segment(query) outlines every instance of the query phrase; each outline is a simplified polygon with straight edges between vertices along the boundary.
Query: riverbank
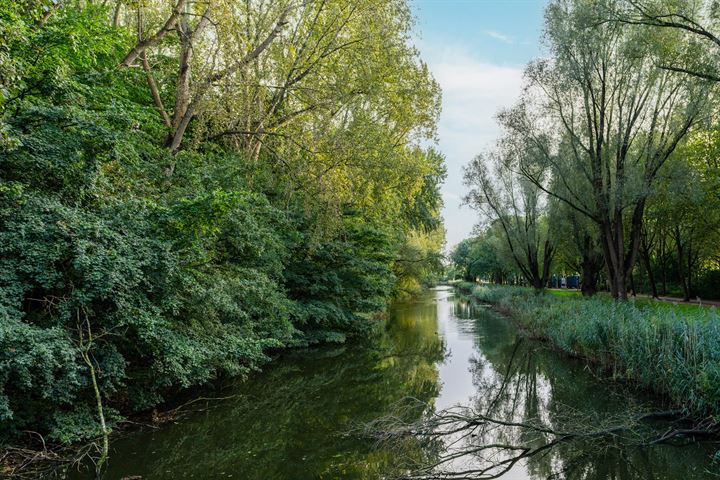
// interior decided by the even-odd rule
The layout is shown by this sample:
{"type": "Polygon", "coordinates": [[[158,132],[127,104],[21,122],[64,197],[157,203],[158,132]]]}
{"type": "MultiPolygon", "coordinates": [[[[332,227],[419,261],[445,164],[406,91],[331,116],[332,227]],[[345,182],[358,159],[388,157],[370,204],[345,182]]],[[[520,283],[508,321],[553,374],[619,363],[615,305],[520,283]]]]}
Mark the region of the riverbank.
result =
{"type": "MultiPolygon", "coordinates": [[[[256,382],[272,372],[277,362],[290,357],[295,361],[303,361],[305,356],[314,357],[317,351],[324,349],[342,349],[381,343],[387,318],[387,311],[373,313],[364,330],[364,335],[343,335],[339,333],[332,339],[322,339],[263,351],[263,362],[246,374],[237,376],[221,376],[203,384],[195,385],[182,389],[165,390],[163,401],[143,410],[128,412],[115,412],[108,434],[108,440],[112,445],[144,432],[157,432],[199,413],[221,408],[228,402],[240,400],[243,384],[256,382]]],[[[86,473],[87,478],[94,478],[95,474],[93,470],[99,449],[103,441],[102,436],[93,436],[69,443],[62,443],[33,430],[27,430],[13,443],[0,444],[0,479],[11,478],[21,480],[34,480],[39,478],[66,479],[69,471],[86,473]]],[[[101,478],[116,478],[106,475],[101,478]]],[[[68,425],[71,429],[77,425],[68,425]]]]}
{"type": "Polygon", "coordinates": [[[492,304],[512,317],[532,335],[546,340],[560,350],[573,356],[581,357],[601,367],[614,379],[630,381],[664,397],[674,406],[682,408],[689,415],[701,419],[720,416],[720,320],[716,309],[675,310],[646,303],[637,304],[633,302],[618,303],[605,298],[589,298],[561,297],[545,293],[537,294],[530,289],[516,287],[488,286],[463,283],[457,286],[476,300],[492,304]]]}
{"type": "MultiPolygon", "coordinates": [[[[283,350],[261,369],[242,380],[227,379],[224,385],[209,385],[180,400],[182,409],[159,408],[157,415],[146,414],[119,434],[111,437],[110,456],[102,479],[139,478],[165,480],[184,478],[241,478],[246,480],[312,478],[364,478],[368,471],[377,471],[377,476],[391,468],[392,457],[376,455],[364,439],[346,434],[359,423],[372,420],[376,415],[389,413],[392,406],[405,397],[418,398],[428,402],[438,394],[437,373],[433,366],[443,359],[443,342],[435,333],[437,329],[432,316],[419,317],[416,310],[434,306],[435,292],[428,290],[396,303],[410,309],[406,312],[391,308],[365,337],[356,336],[343,343],[321,343],[306,347],[283,350]],[[223,401],[205,401],[205,396],[223,401]],[[202,400],[188,404],[199,396],[202,400]]],[[[88,457],[80,466],[45,463],[44,477],[28,471],[14,478],[94,480],[93,464],[88,457]]]]}
{"type": "MultiPolygon", "coordinates": [[[[437,412],[460,405],[478,409],[503,421],[516,420],[536,422],[547,429],[603,425],[633,417],[654,399],[599,380],[580,363],[519,334],[516,325],[489,308],[480,308],[448,289],[438,289],[391,304],[377,338],[287,351],[245,381],[225,385],[224,389],[198,391],[196,395],[227,398],[217,402],[196,402],[183,409],[183,416],[149,428],[129,428],[125,435],[114,435],[103,479],[136,478],[170,480],[197,478],[239,478],[247,480],[314,478],[341,478],[345,480],[375,480],[392,477],[398,470],[407,473],[405,460],[427,459],[422,445],[409,438],[400,445],[378,444],[376,437],[367,437],[365,427],[379,419],[408,415],[404,420],[413,424],[423,421],[421,409],[406,409],[408,398],[437,412]]],[[[574,441],[556,445],[550,453],[518,463],[508,478],[539,480],[556,471],[566,472],[566,478],[637,480],[652,478],[707,480],[716,448],[711,444],[696,444],[680,449],[673,445],[655,444],[640,448],[633,438],[615,436],[607,443],[599,439],[590,442],[574,441]]],[[[94,480],[94,469],[89,459],[82,471],[71,465],[49,476],[27,475],[23,478],[58,480],[94,480]]],[[[522,446],[534,443],[513,426],[503,426],[481,441],[485,444],[516,442],[522,446]]],[[[661,433],[674,424],[659,421],[657,428],[661,433]]]]}

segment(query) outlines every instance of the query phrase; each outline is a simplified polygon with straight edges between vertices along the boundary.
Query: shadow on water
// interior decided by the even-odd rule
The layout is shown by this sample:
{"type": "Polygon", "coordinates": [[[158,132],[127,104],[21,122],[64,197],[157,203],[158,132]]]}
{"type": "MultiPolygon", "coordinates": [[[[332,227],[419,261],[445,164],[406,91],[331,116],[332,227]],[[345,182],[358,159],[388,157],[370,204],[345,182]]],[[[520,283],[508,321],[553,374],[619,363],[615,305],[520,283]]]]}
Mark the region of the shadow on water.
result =
{"type": "MultiPolygon", "coordinates": [[[[579,364],[554,354],[536,343],[522,340],[507,321],[488,309],[475,307],[455,297],[449,289],[437,289],[417,300],[395,304],[384,332],[372,341],[297,351],[286,354],[260,374],[230,389],[234,397],[154,430],[145,430],[114,440],[106,478],[115,479],[135,475],[147,480],[194,478],[283,479],[376,479],[390,477],[409,462],[436,460],[443,452],[429,450],[420,442],[405,442],[400,459],[396,446],[385,448],[366,436],[355,434],[363,424],[397,412],[397,405],[409,397],[425,408],[404,409],[402,422],[418,422],[435,412],[459,403],[507,419],[539,418],[560,428],[574,412],[597,420],[633,408],[646,400],[615,389],[597,380],[579,364]]],[[[618,438],[599,450],[596,442],[563,444],[517,464],[502,479],[548,478],[561,471],[557,478],[582,479],[691,479],[718,478],[709,473],[714,445],[639,447],[618,438]]],[[[511,443],[532,440],[520,429],[494,428],[488,441],[511,443]]],[[[479,459],[465,457],[455,464],[462,469],[479,459]]],[[[92,478],[82,473],[70,472],[70,478],[92,478]]]]}

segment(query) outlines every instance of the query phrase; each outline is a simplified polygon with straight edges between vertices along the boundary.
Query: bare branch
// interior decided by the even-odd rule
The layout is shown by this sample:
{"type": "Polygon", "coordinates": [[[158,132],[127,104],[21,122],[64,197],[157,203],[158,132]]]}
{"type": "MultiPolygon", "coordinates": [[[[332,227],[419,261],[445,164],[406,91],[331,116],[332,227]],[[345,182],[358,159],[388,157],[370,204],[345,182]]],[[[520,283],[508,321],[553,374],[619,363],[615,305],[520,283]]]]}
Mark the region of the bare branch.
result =
{"type": "Polygon", "coordinates": [[[187,3],[187,0],[178,0],[170,15],[163,26],[154,34],[138,42],[128,53],[120,64],[120,68],[127,68],[132,65],[137,58],[148,48],[157,45],[166,35],[174,30],[178,20],[182,13],[182,11],[187,3]]]}

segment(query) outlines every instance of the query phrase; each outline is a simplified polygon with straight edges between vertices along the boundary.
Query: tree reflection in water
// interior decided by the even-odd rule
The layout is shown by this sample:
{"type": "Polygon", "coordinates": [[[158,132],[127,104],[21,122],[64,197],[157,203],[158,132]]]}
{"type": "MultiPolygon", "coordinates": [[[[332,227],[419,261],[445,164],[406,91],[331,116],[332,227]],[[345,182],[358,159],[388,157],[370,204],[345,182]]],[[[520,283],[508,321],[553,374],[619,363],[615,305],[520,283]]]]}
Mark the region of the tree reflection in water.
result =
{"type": "MultiPolygon", "coordinates": [[[[407,412],[404,421],[417,421],[428,403],[437,397],[439,388],[437,364],[444,359],[445,345],[437,333],[437,307],[432,296],[416,302],[406,302],[396,307],[386,327],[369,341],[307,349],[289,352],[247,381],[227,386],[220,391],[202,393],[207,397],[235,396],[221,403],[200,404],[200,411],[185,417],[178,423],[164,424],[154,431],[139,432],[113,442],[106,479],[136,476],[153,480],[227,478],[247,480],[298,479],[376,479],[394,472],[395,459],[391,451],[375,450],[371,442],[348,433],[358,424],[389,413],[392,406],[405,396],[422,400],[422,409],[407,412]]],[[[93,475],[70,470],[70,478],[90,479],[93,475]]],[[[407,445],[407,455],[422,454],[416,446],[407,445]]]]}
{"type": "MultiPolygon", "coordinates": [[[[485,308],[474,308],[459,299],[455,306],[455,317],[465,330],[473,328],[477,345],[476,354],[469,363],[476,394],[470,404],[427,414],[420,422],[403,422],[401,414],[382,418],[368,425],[366,432],[378,439],[385,448],[394,448],[405,461],[406,471],[398,478],[417,479],[545,478],[598,480],[603,479],[631,480],[638,479],[694,479],[719,478],[712,471],[711,457],[716,445],[697,443],[694,436],[667,436],[668,432],[681,430],[687,426],[678,412],[666,411],[653,399],[644,398],[597,379],[579,363],[557,355],[536,342],[524,340],[516,334],[507,321],[485,308]],[[409,458],[403,454],[409,438],[414,438],[425,452],[425,456],[409,458]]],[[[407,399],[397,410],[418,408],[416,399],[407,399]]]]}
{"type": "MultiPolygon", "coordinates": [[[[668,421],[641,421],[636,417],[647,411],[646,400],[601,383],[576,362],[550,352],[537,343],[520,339],[508,322],[492,312],[449,297],[450,292],[440,290],[420,299],[396,304],[385,329],[372,341],[290,352],[244,383],[227,385],[219,391],[204,391],[202,397],[235,397],[221,403],[194,403],[199,411],[149,431],[138,432],[113,442],[106,479],[118,479],[135,475],[152,480],[227,478],[250,480],[281,480],[316,479],[371,480],[394,478],[488,478],[499,475],[520,455],[504,479],[692,479],[715,478],[708,473],[713,445],[682,448],[665,445],[643,446],[649,435],[668,428],[668,421]],[[434,405],[449,405],[460,400],[463,406],[444,412],[434,405]],[[598,434],[621,425],[633,428],[598,434]],[[480,475],[479,468],[494,467],[480,475]]],[[[69,471],[69,479],[93,479],[92,473],[69,471]]]]}

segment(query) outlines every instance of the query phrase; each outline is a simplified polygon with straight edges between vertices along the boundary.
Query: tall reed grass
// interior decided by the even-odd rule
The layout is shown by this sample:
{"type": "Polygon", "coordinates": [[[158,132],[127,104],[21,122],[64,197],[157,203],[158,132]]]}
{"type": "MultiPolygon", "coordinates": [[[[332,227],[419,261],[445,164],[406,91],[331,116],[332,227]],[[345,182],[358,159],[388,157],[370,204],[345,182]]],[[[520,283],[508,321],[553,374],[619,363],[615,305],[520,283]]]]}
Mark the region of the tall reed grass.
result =
{"type": "Polygon", "coordinates": [[[603,367],[615,378],[631,381],[666,397],[675,405],[683,408],[691,415],[712,415],[720,417],[720,320],[716,308],[700,308],[693,310],[668,308],[667,305],[636,304],[632,301],[616,302],[608,298],[560,297],[519,287],[485,286],[465,283],[458,286],[479,301],[494,304],[509,314],[533,335],[546,339],[562,351],[585,358],[603,367]]]}

